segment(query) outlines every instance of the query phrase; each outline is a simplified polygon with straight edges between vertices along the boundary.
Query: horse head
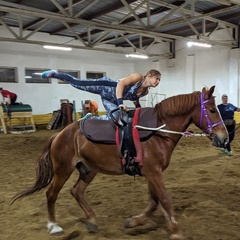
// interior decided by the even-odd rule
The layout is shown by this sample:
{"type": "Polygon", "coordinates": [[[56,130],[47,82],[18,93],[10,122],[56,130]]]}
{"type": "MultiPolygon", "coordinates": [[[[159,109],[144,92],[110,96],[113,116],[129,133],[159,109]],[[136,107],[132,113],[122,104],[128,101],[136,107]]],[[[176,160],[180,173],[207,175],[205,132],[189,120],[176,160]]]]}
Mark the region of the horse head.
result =
{"type": "Polygon", "coordinates": [[[193,116],[193,120],[194,124],[200,128],[203,132],[207,133],[209,137],[212,141],[213,146],[220,147],[225,147],[228,142],[228,133],[217,107],[215,102],[215,98],[213,95],[213,91],[214,93],[215,86],[213,86],[209,89],[205,87],[204,87],[201,92],[199,101],[200,101],[199,107],[195,110],[193,116]]]}

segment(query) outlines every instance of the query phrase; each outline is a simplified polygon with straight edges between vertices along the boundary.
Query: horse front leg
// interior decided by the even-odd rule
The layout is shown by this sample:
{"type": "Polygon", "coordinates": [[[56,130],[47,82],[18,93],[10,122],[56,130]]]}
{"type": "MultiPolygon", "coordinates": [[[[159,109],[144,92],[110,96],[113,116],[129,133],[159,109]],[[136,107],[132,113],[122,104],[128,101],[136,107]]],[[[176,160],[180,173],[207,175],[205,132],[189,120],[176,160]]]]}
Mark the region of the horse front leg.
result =
{"type": "Polygon", "coordinates": [[[146,223],[147,219],[151,217],[152,213],[157,209],[158,203],[158,199],[156,195],[148,188],[149,190],[149,203],[148,205],[140,215],[134,216],[130,218],[129,218],[125,221],[124,226],[126,228],[132,228],[138,226],[143,225],[146,223]]]}
{"type": "Polygon", "coordinates": [[[161,170],[156,171],[151,173],[147,178],[149,182],[149,189],[151,193],[152,191],[152,195],[156,195],[162,206],[162,209],[167,220],[168,221],[169,229],[171,232],[171,239],[183,239],[182,234],[180,233],[177,221],[175,219],[173,207],[171,199],[168,194],[166,190],[163,178],[163,174],[161,170]]]}
{"type": "Polygon", "coordinates": [[[76,200],[85,213],[87,218],[87,220],[86,224],[89,231],[89,232],[96,233],[98,229],[98,225],[97,220],[95,213],[92,209],[87,201],[84,196],[84,193],[87,187],[92,181],[96,175],[98,173],[91,170],[89,173],[82,175],[80,174],[78,179],[77,181],[74,185],[70,192],[72,195],[76,200]]]}

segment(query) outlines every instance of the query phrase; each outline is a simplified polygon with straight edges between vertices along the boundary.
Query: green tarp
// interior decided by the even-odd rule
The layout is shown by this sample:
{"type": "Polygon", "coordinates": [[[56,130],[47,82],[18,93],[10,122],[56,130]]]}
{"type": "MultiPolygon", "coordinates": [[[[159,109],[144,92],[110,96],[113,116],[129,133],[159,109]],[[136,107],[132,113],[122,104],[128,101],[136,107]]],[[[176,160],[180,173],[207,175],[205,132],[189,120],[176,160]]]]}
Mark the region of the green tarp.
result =
{"type": "Polygon", "coordinates": [[[10,111],[11,112],[32,112],[32,109],[30,105],[26,104],[20,104],[12,105],[8,105],[8,110],[6,106],[7,105],[1,104],[2,108],[3,106],[3,111],[6,112],[10,111]]]}

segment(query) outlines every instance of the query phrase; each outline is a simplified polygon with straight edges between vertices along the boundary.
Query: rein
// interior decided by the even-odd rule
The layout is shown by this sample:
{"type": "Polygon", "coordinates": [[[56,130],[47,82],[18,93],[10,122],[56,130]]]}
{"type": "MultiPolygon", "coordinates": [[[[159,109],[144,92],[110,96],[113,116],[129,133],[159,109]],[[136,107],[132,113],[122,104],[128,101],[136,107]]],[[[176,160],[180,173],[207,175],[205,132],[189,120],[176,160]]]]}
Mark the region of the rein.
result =
{"type": "Polygon", "coordinates": [[[204,95],[202,92],[200,96],[201,103],[201,107],[200,126],[201,129],[202,125],[203,117],[205,116],[208,126],[207,130],[205,132],[207,133],[194,133],[189,131],[181,132],[174,131],[163,129],[166,125],[166,124],[163,125],[157,128],[151,128],[138,125],[135,125],[134,128],[147,130],[164,132],[169,133],[182,135],[186,137],[193,136],[210,136],[214,127],[220,125],[220,124],[224,124],[223,121],[222,121],[212,124],[208,116],[205,104],[206,103],[210,101],[210,99],[208,99],[204,101],[204,95]]]}
{"type": "Polygon", "coordinates": [[[234,128],[236,129],[231,132],[228,133],[230,134],[237,131],[240,127],[239,125],[237,128],[234,128]]]}
{"type": "Polygon", "coordinates": [[[179,134],[185,136],[185,137],[194,136],[209,136],[209,134],[203,133],[194,133],[189,131],[181,132],[174,131],[163,129],[166,125],[167,124],[163,124],[163,125],[157,128],[151,128],[138,125],[135,125],[134,128],[146,130],[157,131],[169,133],[175,134],[179,134]]]}

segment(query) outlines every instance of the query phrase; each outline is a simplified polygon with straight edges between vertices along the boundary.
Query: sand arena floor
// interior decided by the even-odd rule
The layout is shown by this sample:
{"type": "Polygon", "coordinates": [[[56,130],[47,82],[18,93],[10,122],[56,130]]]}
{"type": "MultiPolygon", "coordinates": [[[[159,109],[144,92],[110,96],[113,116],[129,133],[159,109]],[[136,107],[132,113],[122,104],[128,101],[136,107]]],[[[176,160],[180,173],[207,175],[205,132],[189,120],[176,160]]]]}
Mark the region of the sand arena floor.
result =
{"type": "MultiPolygon", "coordinates": [[[[65,231],[60,237],[54,237],[49,235],[46,228],[47,218],[45,190],[16,202],[14,205],[9,205],[11,198],[19,191],[31,186],[35,179],[35,173],[36,161],[42,150],[45,142],[55,131],[39,130],[39,132],[19,135],[0,135],[0,153],[1,157],[0,164],[0,170],[1,196],[0,201],[1,213],[0,224],[1,228],[0,235],[0,240],[44,240],[53,239],[68,240],[73,239],[80,240],[118,240],[129,239],[148,240],[152,239],[167,240],[168,236],[167,226],[160,208],[156,211],[155,217],[151,219],[143,226],[132,229],[123,229],[123,223],[127,217],[141,213],[148,201],[146,180],[142,177],[98,175],[86,191],[87,197],[98,217],[99,227],[99,232],[95,234],[89,234],[83,222],[85,217],[83,212],[69,193],[71,187],[77,178],[77,170],[73,174],[60,193],[56,206],[56,214],[59,225],[63,227],[65,231]]],[[[235,139],[232,143],[233,153],[231,157],[221,153],[218,149],[211,146],[211,142],[206,137],[190,137],[181,139],[174,152],[170,165],[164,174],[166,187],[172,198],[177,220],[186,240],[240,240],[240,128],[236,133],[235,139]]]]}

